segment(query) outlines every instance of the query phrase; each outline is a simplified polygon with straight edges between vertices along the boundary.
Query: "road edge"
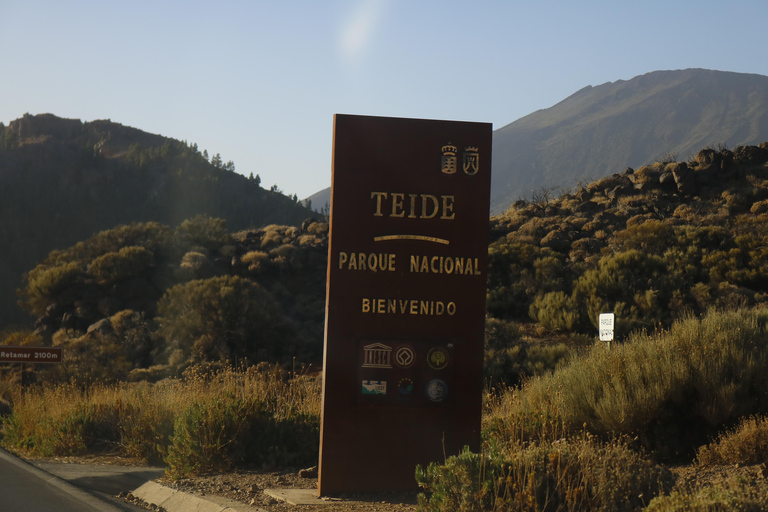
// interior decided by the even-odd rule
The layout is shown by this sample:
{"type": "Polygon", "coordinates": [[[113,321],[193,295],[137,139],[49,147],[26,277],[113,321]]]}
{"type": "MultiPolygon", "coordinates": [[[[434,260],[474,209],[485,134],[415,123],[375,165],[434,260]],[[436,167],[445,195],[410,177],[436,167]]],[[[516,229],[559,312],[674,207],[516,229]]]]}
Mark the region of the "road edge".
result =
{"type": "Polygon", "coordinates": [[[170,512],[195,510],[201,512],[259,512],[264,510],[229,499],[215,496],[208,496],[204,498],[182,491],[168,487],[153,481],[148,481],[132,492],[133,496],[140,498],[147,503],[162,507],[170,512]]]}
{"type": "Polygon", "coordinates": [[[0,448],[0,458],[16,466],[25,470],[43,480],[48,484],[54,486],[60,490],[86,503],[95,509],[104,512],[122,512],[121,510],[108,502],[84,490],[79,488],[60,478],[5,450],[6,449],[0,448]]]}

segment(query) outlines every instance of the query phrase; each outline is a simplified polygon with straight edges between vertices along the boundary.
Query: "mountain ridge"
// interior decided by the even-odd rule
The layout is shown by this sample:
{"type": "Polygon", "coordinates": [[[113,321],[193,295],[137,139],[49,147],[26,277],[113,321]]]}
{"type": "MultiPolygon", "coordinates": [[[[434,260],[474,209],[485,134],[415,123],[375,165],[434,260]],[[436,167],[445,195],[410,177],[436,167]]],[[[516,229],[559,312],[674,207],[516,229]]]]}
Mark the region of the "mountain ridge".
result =
{"type": "Polygon", "coordinates": [[[275,191],[260,188],[258,177],[249,178],[233,172],[234,164],[222,162],[219,154],[210,159],[193,144],[150,133],[107,120],[84,122],[78,119],[60,118],[52,114],[26,115],[6,125],[0,124],[0,245],[5,248],[0,274],[0,330],[12,324],[23,324],[28,322],[16,304],[14,290],[22,284],[22,274],[55,249],[62,249],[102,231],[126,224],[155,221],[172,226],[199,215],[225,219],[229,228],[234,231],[271,224],[299,225],[313,213],[302,204],[275,191]]]}
{"type": "Polygon", "coordinates": [[[768,76],[698,69],[655,71],[626,80],[585,87],[549,108],[536,111],[494,131],[492,213],[501,213],[513,202],[542,188],[569,187],[580,181],[595,179],[617,172],[626,166],[635,167],[648,164],[666,155],[690,154],[704,147],[724,144],[731,146],[756,144],[768,138],[768,76]]]}

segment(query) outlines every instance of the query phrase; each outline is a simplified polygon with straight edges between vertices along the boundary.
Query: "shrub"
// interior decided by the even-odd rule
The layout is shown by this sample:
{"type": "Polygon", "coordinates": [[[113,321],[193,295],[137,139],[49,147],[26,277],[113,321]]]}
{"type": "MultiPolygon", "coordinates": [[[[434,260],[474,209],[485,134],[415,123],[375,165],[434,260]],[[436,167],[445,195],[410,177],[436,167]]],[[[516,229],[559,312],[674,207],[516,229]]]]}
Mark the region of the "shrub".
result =
{"type": "Polygon", "coordinates": [[[768,462],[768,417],[751,416],[742,420],[736,428],[720,435],[716,441],[700,448],[697,454],[697,460],[700,465],[733,464],[756,464],[768,462]]]}
{"type": "MultiPolygon", "coordinates": [[[[3,441],[8,445],[27,450],[37,456],[63,456],[82,455],[92,452],[109,451],[119,443],[118,421],[119,412],[115,404],[90,402],[77,397],[73,403],[63,407],[58,403],[51,412],[42,413],[40,405],[29,400],[40,400],[39,396],[26,395],[22,398],[17,398],[13,413],[5,424],[5,436],[3,441]]],[[[61,399],[67,396],[78,395],[75,387],[63,386],[51,390],[51,394],[61,399]]]]}
{"type": "Polygon", "coordinates": [[[316,222],[307,227],[307,233],[318,235],[322,235],[327,233],[329,229],[328,223],[324,222],[316,222]]]}
{"type": "Polygon", "coordinates": [[[636,510],[660,493],[670,488],[673,480],[671,473],[664,468],[651,463],[621,443],[603,444],[587,439],[510,447],[498,453],[493,450],[487,455],[473,454],[466,449],[462,454],[448,458],[444,465],[431,464],[425,469],[418,467],[416,471],[417,482],[429,493],[419,495],[419,511],[430,512],[493,510],[507,511],[572,510],[598,510],[627,511],[636,510]]]}
{"type": "Polygon", "coordinates": [[[280,257],[289,258],[292,254],[294,250],[294,246],[290,244],[284,244],[280,246],[269,251],[269,255],[274,258],[280,257]]]}
{"type": "Polygon", "coordinates": [[[88,272],[98,279],[100,284],[107,286],[142,274],[152,264],[152,255],[146,248],[139,246],[122,247],[119,251],[107,253],[98,257],[92,261],[88,268],[88,272]]]}
{"type": "Polygon", "coordinates": [[[123,310],[110,317],[110,321],[116,340],[122,347],[129,362],[136,368],[147,368],[153,363],[153,355],[160,345],[158,337],[154,329],[154,322],[148,320],[143,313],[130,310],[123,310]]]}
{"type": "Polygon", "coordinates": [[[706,512],[713,511],[724,511],[760,512],[768,510],[768,486],[764,481],[758,480],[747,481],[740,478],[731,478],[725,482],[706,486],[698,486],[688,492],[676,492],[654,498],[644,510],[648,512],[661,512],[696,511],[706,512]]]}
{"type": "Polygon", "coordinates": [[[531,243],[516,240],[510,241],[503,240],[492,244],[489,248],[488,293],[488,312],[497,319],[526,318],[529,313],[529,305],[532,297],[540,290],[551,291],[563,286],[564,278],[559,271],[553,275],[544,271],[558,267],[557,261],[562,262],[562,257],[550,249],[538,247],[531,243]]]}
{"type": "Polygon", "coordinates": [[[243,255],[241,259],[242,263],[248,266],[248,269],[253,272],[261,269],[264,264],[269,260],[269,254],[263,251],[250,251],[243,255]]]}
{"type": "Polygon", "coordinates": [[[768,388],[768,378],[764,370],[768,362],[768,311],[711,312],[703,319],[689,317],[673,325],[669,331],[647,335],[635,334],[624,344],[614,345],[610,350],[599,345],[555,372],[530,380],[520,391],[508,390],[498,406],[499,414],[492,413],[486,421],[486,435],[490,438],[520,440],[535,439],[552,435],[561,424],[564,432],[574,433],[585,427],[591,432],[608,438],[617,435],[632,436],[658,456],[667,459],[690,457],[697,446],[718,429],[745,415],[768,411],[768,398],[762,390],[768,388]]]}
{"type": "Polygon", "coordinates": [[[491,318],[487,318],[486,323],[484,353],[484,376],[488,385],[492,387],[501,385],[512,386],[520,384],[524,378],[543,374],[556,368],[556,366],[570,354],[570,350],[565,344],[547,345],[532,344],[521,339],[520,327],[516,323],[491,318]]]}
{"type": "Polygon", "coordinates": [[[559,291],[537,295],[530,307],[529,312],[531,318],[539,323],[547,329],[556,330],[563,330],[570,331],[578,324],[580,317],[578,309],[571,298],[563,292],[559,291]]]}
{"type": "Polygon", "coordinates": [[[194,403],[179,416],[174,423],[174,431],[166,460],[168,474],[173,477],[208,473],[228,470],[236,464],[242,453],[242,439],[250,423],[255,421],[259,414],[263,413],[261,406],[258,402],[232,397],[225,397],[194,403]]]}
{"type": "Polygon", "coordinates": [[[277,367],[264,366],[213,371],[196,368],[186,372],[183,379],[168,379],[155,383],[122,384],[116,386],[69,384],[56,386],[44,385],[13,396],[13,413],[4,420],[4,444],[39,456],[78,455],[109,452],[158,463],[165,457],[171,474],[178,476],[231,467],[242,462],[249,463],[287,465],[311,464],[316,460],[319,444],[320,385],[317,379],[301,376],[291,378],[277,367]]]}
{"type": "Polygon", "coordinates": [[[675,287],[669,276],[667,266],[660,256],[635,249],[604,256],[596,269],[588,270],[579,277],[574,286],[573,303],[581,305],[582,332],[596,329],[599,313],[614,312],[617,319],[616,330],[618,335],[626,334],[637,328],[647,328],[668,319],[667,305],[675,287]]]}
{"type": "Polygon", "coordinates": [[[196,251],[189,251],[183,256],[178,268],[174,274],[180,281],[186,281],[196,279],[208,278],[213,276],[213,267],[207,256],[200,252],[196,251]]]}
{"type": "Polygon", "coordinates": [[[27,275],[27,286],[24,291],[22,304],[28,312],[39,316],[43,316],[47,307],[53,298],[68,288],[82,281],[84,273],[77,261],[54,266],[39,265],[27,275]]]}
{"type": "Polygon", "coordinates": [[[217,249],[229,243],[230,239],[230,235],[226,229],[226,220],[218,218],[213,218],[203,215],[199,215],[185,221],[177,228],[176,232],[184,244],[189,247],[199,247],[209,250],[217,249]]]}
{"type": "Polygon", "coordinates": [[[256,361],[260,361],[278,356],[277,340],[284,339],[286,327],[281,314],[269,293],[255,282],[236,276],[223,276],[204,280],[197,280],[178,285],[168,290],[158,305],[160,330],[171,350],[180,349],[191,362],[197,362],[246,358],[256,361]]]}

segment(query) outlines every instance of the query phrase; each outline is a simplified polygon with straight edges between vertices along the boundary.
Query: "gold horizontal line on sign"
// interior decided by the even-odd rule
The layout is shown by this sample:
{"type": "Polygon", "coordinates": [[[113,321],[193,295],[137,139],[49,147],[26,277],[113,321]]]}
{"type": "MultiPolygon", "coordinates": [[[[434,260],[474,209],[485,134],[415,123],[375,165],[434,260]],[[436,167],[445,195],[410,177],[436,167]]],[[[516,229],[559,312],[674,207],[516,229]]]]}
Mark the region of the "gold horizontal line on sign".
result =
{"type": "Polygon", "coordinates": [[[374,241],[378,242],[382,241],[401,240],[410,240],[425,241],[437,243],[445,245],[449,245],[449,240],[433,237],[422,235],[409,235],[389,235],[374,237],[374,241]]]}

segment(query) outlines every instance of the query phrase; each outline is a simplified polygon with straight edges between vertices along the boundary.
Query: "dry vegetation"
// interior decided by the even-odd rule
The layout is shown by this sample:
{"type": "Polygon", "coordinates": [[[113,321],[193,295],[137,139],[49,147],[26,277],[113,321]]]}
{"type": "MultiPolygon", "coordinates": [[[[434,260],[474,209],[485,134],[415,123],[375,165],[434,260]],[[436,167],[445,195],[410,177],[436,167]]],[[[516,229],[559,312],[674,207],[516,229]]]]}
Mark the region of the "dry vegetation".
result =
{"type": "MultiPolygon", "coordinates": [[[[517,201],[505,215],[492,219],[485,349],[484,452],[466,452],[417,470],[422,511],[531,510],[765,510],[768,506],[768,372],[768,208],[768,146],[757,147],[705,149],[688,162],[666,161],[606,178],[558,198],[546,190],[531,201],[517,201]],[[618,342],[609,347],[593,342],[597,312],[615,312],[618,342]]],[[[40,317],[38,330],[2,333],[4,344],[48,342],[67,347],[71,362],[58,369],[35,371],[24,394],[7,381],[0,385],[3,445],[39,456],[113,453],[164,464],[171,480],[254,467],[297,468],[316,464],[319,426],[319,380],[308,373],[280,370],[299,353],[310,360],[319,353],[327,225],[317,221],[298,228],[274,225],[229,235],[215,219],[196,218],[174,230],[154,223],[115,228],[65,251],[57,251],[29,273],[23,299],[40,317]],[[119,297],[141,281],[155,285],[152,300],[129,303],[119,297]],[[245,358],[265,363],[230,365],[245,358]]]]}
{"type": "MultiPolygon", "coordinates": [[[[418,507],[424,511],[473,510],[694,510],[725,509],[761,510],[768,502],[765,474],[768,400],[765,368],[768,311],[737,310],[684,319],[666,331],[638,335],[610,350],[601,345],[571,345],[570,355],[520,386],[489,388],[484,399],[484,453],[466,452],[416,472],[424,493],[418,507]],[[721,470],[740,464],[742,471],[721,470]]],[[[39,385],[22,392],[6,383],[0,390],[8,406],[4,420],[4,445],[34,456],[112,454],[165,464],[168,477],[190,485],[189,476],[214,475],[234,469],[304,467],[316,464],[319,422],[319,377],[264,364],[250,367],[194,367],[180,377],[152,383],[39,385]]],[[[497,337],[501,326],[532,343],[522,328],[493,325],[497,337]]],[[[522,367],[536,366],[522,358],[522,367]]]]}

